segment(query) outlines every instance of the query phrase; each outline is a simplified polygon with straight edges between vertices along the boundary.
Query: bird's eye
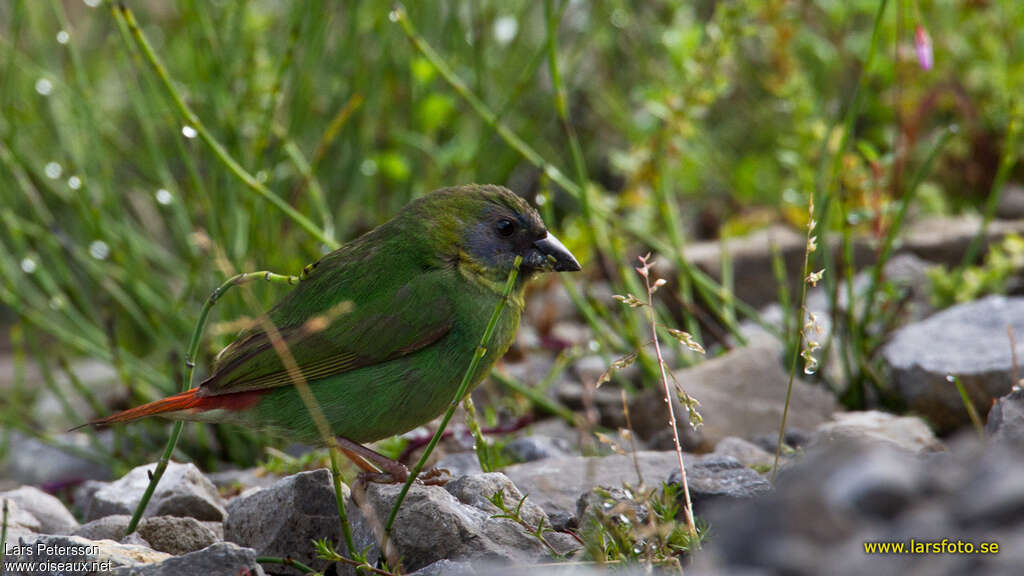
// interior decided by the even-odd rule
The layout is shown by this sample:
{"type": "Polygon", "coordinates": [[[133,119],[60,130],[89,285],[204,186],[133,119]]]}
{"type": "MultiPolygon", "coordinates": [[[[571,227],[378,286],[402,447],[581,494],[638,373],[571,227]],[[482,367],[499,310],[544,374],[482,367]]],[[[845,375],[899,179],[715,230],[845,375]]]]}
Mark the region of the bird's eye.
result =
{"type": "Polygon", "coordinates": [[[516,227],[515,223],[511,219],[503,218],[497,222],[496,226],[496,230],[499,235],[507,237],[512,235],[515,231],[516,227]]]}

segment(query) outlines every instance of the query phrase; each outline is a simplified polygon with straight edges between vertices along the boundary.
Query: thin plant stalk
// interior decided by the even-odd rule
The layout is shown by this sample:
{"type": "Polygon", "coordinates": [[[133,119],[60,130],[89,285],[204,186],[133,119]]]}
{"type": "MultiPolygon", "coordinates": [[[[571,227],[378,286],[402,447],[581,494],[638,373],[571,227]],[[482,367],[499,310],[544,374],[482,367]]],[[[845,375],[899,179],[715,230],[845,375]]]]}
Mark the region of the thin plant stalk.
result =
{"type": "Polygon", "coordinates": [[[946,380],[953,383],[957,389],[963,403],[974,428],[980,439],[984,442],[985,436],[985,431],[984,426],[975,407],[958,376],[948,375],[946,380]]]}
{"type": "Polygon", "coordinates": [[[385,525],[385,535],[389,536],[401,505],[408,492],[425,465],[427,460],[440,440],[460,401],[468,391],[470,383],[482,358],[486,353],[495,328],[506,303],[509,299],[519,271],[522,260],[522,256],[516,256],[502,295],[491,316],[479,344],[476,348],[458,389],[432,438],[425,448],[424,452],[412,470],[398,495],[385,525]]]}
{"type": "Polygon", "coordinates": [[[153,71],[159,78],[178,111],[185,121],[211,149],[216,157],[239,179],[259,196],[273,205],[316,239],[332,249],[338,248],[340,244],[307,218],[267,188],[237,162],[226,149],[209,131],[195,112],[189,107],[171,79],[165,67],[140,29],[132,11],[120,2],[112,4],[113,15],[125,23],[153,71]]]}
{"type": "Polygon", "coordinates": [[[698,534],[694,519],[692,504],[683,457],[675,413],[671,399],[672,395],[664,358],[661,350],[659,338],[657,332],[657,324],[654,309],[653,293],[656,288],[652,286],[649,275],[650,263],[647,257],[640,257],[642,265],[636,269],[643,278],[647,293],[647,312],[651,335],[660,372],[660,376],[665,395],[665,400],[669,414],[669,425],[672,431],[674,444],[681,476],[680,481],[683,490],[685,502],[685,517],[688,529],[692,538],[699,544],[698,534]]]}
{"type": "Polygon", "coordinates": [[[7,536],[9,508],[8,499],[3,499],[2,514],[2,521],[0,521],[0,572],[4,571],[4,561],[6,549],[6,540],[7,536]]]}
{"type": "MultiPolygon", "coordinates": [[[[268,271],[260,271],[234,275],[218,287],[208,298],[201,309],[185,358],[185,370],[181,390],[182,393],[192,388],[194,369],[201,336],[211,310],[224,293],[231,288],[251,281],[260,279],[274,283],[296,284],[300,277],[276,274],[268,271]]],[[[133,514],[125,533],[126,536],[134,532],[157,486],[169,463],[180,436],[184,423],[179,420],[174,422],[171,434],[156,467],[150,476],[150,481],[142,497],[133,514]]]]}
{"type": "Polygon", "coordinates": [[[807,226],[805,249],[801,280],[801,291],[799,305],[797,309],[799,316],[795,327],[796,331],[791,364],[784,405],[780,426],[772,472],[773,482],[777,473],[786,427],[792,391],[796,372],[802,352],[805,337],[804,321],[805,323],[807,287],[809,283],[808,279],[810,274],[810,254],[815,251],[816,241],[814,234],[815,228],[813,194],[809,202],[808,214],[810,219],[807,226]]]}

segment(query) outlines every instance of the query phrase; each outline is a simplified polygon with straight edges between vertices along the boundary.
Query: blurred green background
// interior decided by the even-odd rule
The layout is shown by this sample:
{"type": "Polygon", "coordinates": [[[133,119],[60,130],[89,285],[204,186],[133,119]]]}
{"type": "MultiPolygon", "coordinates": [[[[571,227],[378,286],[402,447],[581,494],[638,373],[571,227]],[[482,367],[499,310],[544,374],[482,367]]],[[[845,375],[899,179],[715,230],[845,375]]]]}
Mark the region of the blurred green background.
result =
{"type": "MultiPolygon", "coordinates": [[[[588,282],[608,282],[618,294],[636,288],[632,259],[651,248],[672,248],[666,259],[681,267],[681,249],[688,242],[744,232],[776,222],[805,227],[809,197],[841,190],[848,219],[825,224],[877,238],[939,132],[957,126],[917,191],[913,211],[946,213],[979,210],[990,193],[1011,126],[1020,122],[1024,67],[1024,9],[1014,0],[695,1],[498,1],[417,3],[235,0],[127,1],[142,32],[138,38],[116,7],[98,0],[8,0],[0,4],[0,296],[16,370],[39,358],[57,362],[92,357],[115,366],[121,393],[109,401],[66,389],[68,420],[141,402],[180,387],[184,350],[203,301],[231,272],[262,269],[295,274],[335,242],[346,242],[385,220],[409,200],[436,188],[467,182],[504,184],[537,203],[590,273],[580,281],[577,304],[592,325],[613,329],[600,343],[612,357],[630,351],[645,338],[637,318],[588,292],[588,282]],[[261,185],[310,220],[313,234],[259,195],[261,185]],[[143,36],[166,67],[166,85],[138,40],[143,36]],[[922,67],[922,32],[929,36],[935,66],[922,67]],[[184,117],[176,96],[194,112],[199,122],[184,117]],[[856,93],[859,106],[844,124],[856,93]]],[[[220,302],[196,363],[202,368],[259,307],[236,295],[220,302]]],[[[0,400],[5,427],[46,438],[62,429],[23,411],[39,389],[17,386],[0,400]]],[[[247,462],[260,453],[233,430],[189,431],[201,458],[204,434],[217,434],[229,458],[247,462]]],[[[158,451],[160,432],[154,440],[135,433],[103,451],[140,462],[158,451]]],[[[282,292],[280,287],[253,284],[255,303],[266,305],[282,292]]],[[[683,273],[673,287],[686,303],[694,280],[683,273]]]]}

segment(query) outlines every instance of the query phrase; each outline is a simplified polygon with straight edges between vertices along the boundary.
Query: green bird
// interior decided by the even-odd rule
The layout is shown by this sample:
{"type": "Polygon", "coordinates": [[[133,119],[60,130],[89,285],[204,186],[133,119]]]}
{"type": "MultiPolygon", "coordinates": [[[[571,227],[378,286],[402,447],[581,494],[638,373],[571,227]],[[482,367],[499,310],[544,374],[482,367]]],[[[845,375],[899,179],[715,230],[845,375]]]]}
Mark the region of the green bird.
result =
{"type": "Polygon", "coordinates": [[[293,369],[297,366],[344,452],[369,475],[382,469],[393,482],[407,478],[405,467],[361,445],[408,431],[441,415],[452,401],[488,322],[501,297],[516,256],[522,256],[521,267],[508,304],[495,327],[492,341],[470,381],[475,387],[513,342],[524,305],[524,286],[530,278],[544,271],[579,271],[577,259],[547,229],[535,209],[509,189],[490,185],[467,185],[438,190],[408,204],[394,218],[309,265],[300,282],[261,319],[218,354],[209,377],[196,388],[94,421],[98,425],[127,422],[154,415],[181,420],[238,424],[302,443],[315,444],[323,441],[296,386],[293,369]],[[295,363],[283,358],[278,349],[283,341],[295,363]]]}

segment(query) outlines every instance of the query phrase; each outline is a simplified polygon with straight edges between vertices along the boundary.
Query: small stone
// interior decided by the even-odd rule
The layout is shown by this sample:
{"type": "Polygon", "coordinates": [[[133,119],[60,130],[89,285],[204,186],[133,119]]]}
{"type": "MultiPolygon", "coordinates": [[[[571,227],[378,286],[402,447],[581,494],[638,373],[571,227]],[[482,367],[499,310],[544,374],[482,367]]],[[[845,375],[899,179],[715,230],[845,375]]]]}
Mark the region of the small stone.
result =
{"type": "Polygon", "coordinates": [[[138,533],[153,549],[175,555],[184,554],[205,548],[218,541],[217,535],[212,530],[196,519],[186,517],[161,516],[142,519],[138,527],[138,533]]]}
{"type": "MultiPolygon", "coordinates": [[[[194,518],[201,520],[222,521],[226,514],[222,500],[215,487],[194,465],[170,462],[145,511],[144,517],[169,515],[194,518]]],[[[149,475],[155,467],[151,463],[135,468],[119,480],[99,486],[95,485],[78,493],[83,497],[82,506],[85,518],[91,520],[115,514],[133,514],[149,482],[149,475]]]]}
{"type": "Polygon", "coordinates": [[[179,556],[170,557],[160,563],[121,569],[113,573],[117,576],[169,576],[192,575],[215,576],[262,576],[266,574],[263,568],[256,560],[256,553],[251,549],[243,548],[229,542],[220,542],[203,549],[179,556]]]}
{"type": "MultiPolygon", "coordinates": [[[[533,562],[550,556],[549,550],[525,528],[511,519],[494,517],[501,512],[488,500],[498,488],[505,492],[505,502],[513,507],[521,493],[503,474],[493,473],[460,478],[446,487],[413,485],[398,513],[391,536],[391,543],[405,570],[414,571],[444,559],[455,561],[533,562]]],[[[373,535],[360,533],[372,526],[379,532],[401,488],[399,485],[371,484],[356,499],[365,504],[359,508],[359,514],[368,519],[359,530],[353,527],[353,536],[369,538],[373,535]]],[[[542,511],[528,501],[524,505],[524,516],[530,521],[544,519],[546,527],[550,525],[542,511]]],[[[560,551],[568,548],[571,538],[563,534],[549,533],[544,536],[560,551]]]]}
{"type": "Polygon", "coordinates": [[[841,438],[884,442],[911,452],[927,452],[943,450],[943,445],[924,421],[917,416],[900,416],[878,411],[835,413],[832,421],[819,426],[811,442],[834,441],[841,438]]]}
{"type": "Polygon", "coordinates": [[[39,532],[50,534],[66,534],[72,532],[80,525],[59,499],[32,486],[23,486],[15,490],[0,493],[0,501],[6,499],[18,503],[21,508],[29,513],[39,521],[39,532]]]}
{"type": "Polygon", "coordinates": [[[986,433],[994,442],[1007,442],[1024,447],[1024,389],[1017,388],[1009,394],[999,399],[993,406],[988,415],[986,427],[986,433]]]}
{"type": "MultiPolygon", "coordinates": [[[[292,557],[320,571],[325,570],[329,562],[317,558],[311,541],[325,538],[331,541],[341,554],[350,555],[344,543],[331,474],[327,469],[318,469],[286,477],[265,488],[246,493],[232,500],[228,506],[228,518],[224,525],[224,539],[254,549],[259,556],[292,557]]],[[[355,538],[354,545],[360,550],[373,545],[368,560],[376,561],[375,541],[367,531],[359,526],[354,505],[348,495],[348,487],[342,486],[353,532],[366,536],[355,538]]],[[[276,572],[279,568],[267,566],[269,571],[276,572]]]]}
{"type": "MultiPolygon", "coordinates": [[[[1024,298],[1010,298],[1002,296],[990,296],[980,300],[951,307],[920,322],[909,325],[895,332],[887,345],[882,350],[882,357],[890,375],[892,386],[905,400],[910,409],[928,420],[939,433],[948,433],[971,422],[957,387],[950,377],[958,378],[978,413],[986,413],[994,399],[1008,393],[1012,388],[1013,359],[1006,334],[1007,326],[1012,326],[1018,334],[1024,333],[1024,298]]],[[[1024,356],[1024,338],[1017,341],[1017,356],[1024,356]]]]}

